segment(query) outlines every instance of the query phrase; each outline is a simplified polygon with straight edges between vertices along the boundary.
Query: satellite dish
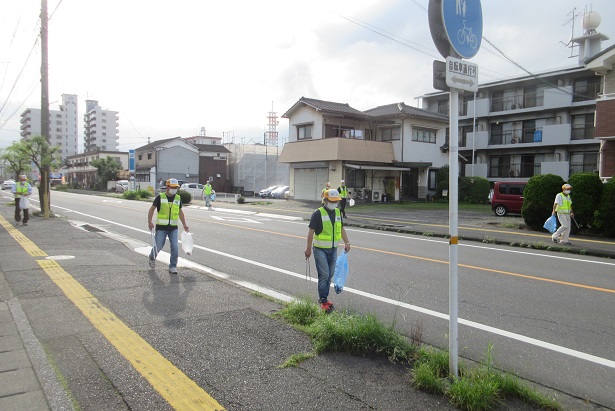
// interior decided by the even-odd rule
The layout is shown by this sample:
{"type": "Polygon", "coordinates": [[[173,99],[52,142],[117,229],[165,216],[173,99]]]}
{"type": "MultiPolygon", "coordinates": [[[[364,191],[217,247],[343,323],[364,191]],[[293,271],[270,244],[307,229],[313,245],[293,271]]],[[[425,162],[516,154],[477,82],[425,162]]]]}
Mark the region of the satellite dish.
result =
{"type": "Polygon", "coordinates": [[[583,27],[584,31],[591,30],[595,31],[599,26],[601,22],[601,18],[599,14],[596,12],[591,11],[589,12],[584,14],[583,19],[583,27]]]}

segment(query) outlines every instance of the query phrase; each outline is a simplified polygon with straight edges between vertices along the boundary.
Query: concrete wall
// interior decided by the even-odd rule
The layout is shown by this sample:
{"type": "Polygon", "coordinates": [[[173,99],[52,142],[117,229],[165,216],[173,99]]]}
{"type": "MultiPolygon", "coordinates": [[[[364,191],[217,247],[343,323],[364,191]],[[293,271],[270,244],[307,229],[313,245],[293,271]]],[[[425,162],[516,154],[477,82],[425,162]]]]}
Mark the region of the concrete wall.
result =
{"type": "Polygon", "coordinates": [[[158,178],[165,180],[169,178],[175,178],[187,181],[194,182],[198,182],[199,164],[199,156],[198,152],[193,152],[184,148],[177,146],[158,151],[158,178]],[[189,173],[189,177],[185,176],[189,173]]]}

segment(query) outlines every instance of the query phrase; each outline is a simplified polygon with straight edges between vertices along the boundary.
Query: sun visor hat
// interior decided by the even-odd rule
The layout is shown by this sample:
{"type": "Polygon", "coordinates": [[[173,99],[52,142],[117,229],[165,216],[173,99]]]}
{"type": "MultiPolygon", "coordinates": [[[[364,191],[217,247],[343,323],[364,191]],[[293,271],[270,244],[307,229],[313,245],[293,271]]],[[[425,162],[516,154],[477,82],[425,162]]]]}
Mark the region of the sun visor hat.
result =
{"type": "Polygon", "coordinates": [[[178,181],[177,179],[171,178],[166,181],[166,186],[169,187],[175,188],[179,187],[178,181]]]}
{"type": "Polygon", "coordinates": [[[325,191],[324,198],[330,201],[335,202],[341,201],[341,197],[339,195],[338,191],[335,189],[332,189],[325,191]]]}
{"type": "Polygon", "coordinates": [[[562,186],[562,190],[568,190],[572,188],[573,187],[569,184],[565,184],[562,186]]]}

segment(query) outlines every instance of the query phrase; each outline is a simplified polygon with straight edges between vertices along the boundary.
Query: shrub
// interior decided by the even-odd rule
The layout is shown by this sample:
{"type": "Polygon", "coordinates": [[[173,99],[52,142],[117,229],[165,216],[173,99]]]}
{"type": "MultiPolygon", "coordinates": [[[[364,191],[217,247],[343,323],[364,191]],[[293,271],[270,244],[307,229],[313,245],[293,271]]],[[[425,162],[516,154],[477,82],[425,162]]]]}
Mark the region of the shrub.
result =
{"type": "Polygon", "coordinates": [[[59,185],[55,186],[55,190],[58,191],[68,191],[69,187],[69,186],[65,184],[63,185],[59,185]]]}
{"type": "Polygon", "coordinates": [[[146,199],[152,197],[152,195],[150,191],[146,189],[140,189],[142,190],[138,190],[138,194],[140,198],[146,199]]]}
{"type": "Polygon", "coordinates": [[[442,198],[442,190],[448,190],[449,186],[449,166],[445,165],[438,170],[436,175],[437,185],[436,198],[442,198]]]}
{"type": "Polygon", "coordinates": [[[487,204],[490,189],[490,185],[487,179],[480,177],[459,177],[459,200],[465,202],[477,204],[487,204]]]}
{"type": "Polygon", "coordinates": [[[597,174],[593,173],[576,173],[570,177],[569,182],[573,187],[571,194],[571,198],[573,202],[573,209],[575,219],[580,226],[585,227],[592,225],[595,212],[599,205],[604,185],[597,174]]]}
{"type": "Polygon", "coordinates": [[[135,200],[140,197],[139,196],[138,192],[133,190],[128,190],[130,191],[125,191],[122,195],[123,198],[130,200],[135,200]]]}
{"type": "Polygon", "coordinates": [[[244,197],[240,197],[237,199],[237,203],[242,204],[246,203],[245,202],[245,198],[244,197]]]}
{"type": "Polygon", "coordinates": [[[191,202],[192,198],[192,195],[188,192],[184,190],[180,190],[177,192],[180,196],[181,200],[183,204],[187,204],[191,202]]]}
{"type": "MultiPolygon", "coordinates": [[[[606,237],[615,237],[615,178],[612,177],[603,187],[601,199],[597,208],[594,219],[595,226],[599,228],[606,237]]],[[[573,205],[573,209],[576,215],[576,201],[573,205]]]]}
{"type": "Polygon", "coordinates": [[[530,178],[524,190],[524,198],[521,212],[525,222],[526,226],[534,230],[541,229],[546,219],[551,215],[555,196],[561,191],[561,187],[564,183],[563,179],[559,176],[551,174],[534,176],[530,178]]]}

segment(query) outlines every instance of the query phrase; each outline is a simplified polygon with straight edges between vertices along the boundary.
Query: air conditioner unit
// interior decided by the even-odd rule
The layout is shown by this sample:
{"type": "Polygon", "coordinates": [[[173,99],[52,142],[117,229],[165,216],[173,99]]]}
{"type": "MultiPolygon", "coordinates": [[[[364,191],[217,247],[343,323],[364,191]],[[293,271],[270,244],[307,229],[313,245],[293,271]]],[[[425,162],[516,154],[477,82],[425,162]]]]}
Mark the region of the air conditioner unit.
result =
{"type": "Polygon", "coordinates": [[[373,191],[372,198],[373,202],[380,202],[380,192],[378,191],[373,191]]]}

